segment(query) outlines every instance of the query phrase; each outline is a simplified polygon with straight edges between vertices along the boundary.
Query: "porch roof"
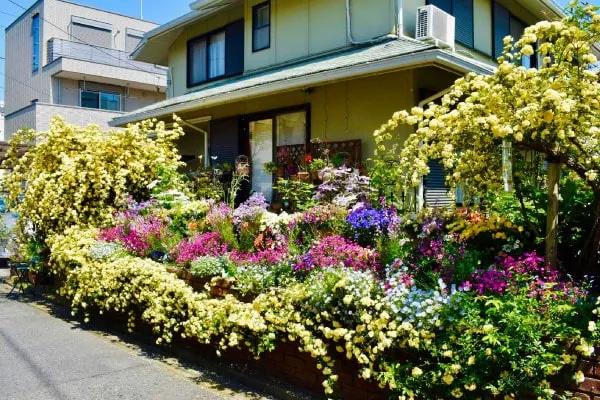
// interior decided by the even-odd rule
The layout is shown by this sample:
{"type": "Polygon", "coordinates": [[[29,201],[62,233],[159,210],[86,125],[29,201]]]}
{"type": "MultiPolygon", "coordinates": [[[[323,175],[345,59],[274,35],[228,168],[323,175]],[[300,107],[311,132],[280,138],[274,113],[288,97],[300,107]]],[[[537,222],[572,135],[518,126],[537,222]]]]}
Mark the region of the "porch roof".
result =
{"type": "Polygon", "coordinates": [[[432,65],[458,73],[466,73],[472,71],[485,74],[493,73],[494,67],[448,50],[443,50],[429,44],[409,38],[400,38],[369,46],[353,47],[335,53],[255,72],[209,84],[187,94],[165,100],[113,119],[110,124],[114,126],[120,126],[150,118],[167,116],[173,113],[186,112],[236,101],[245,100],[277,93],[327,84],[336,81],[400,70],[432,65]]]}

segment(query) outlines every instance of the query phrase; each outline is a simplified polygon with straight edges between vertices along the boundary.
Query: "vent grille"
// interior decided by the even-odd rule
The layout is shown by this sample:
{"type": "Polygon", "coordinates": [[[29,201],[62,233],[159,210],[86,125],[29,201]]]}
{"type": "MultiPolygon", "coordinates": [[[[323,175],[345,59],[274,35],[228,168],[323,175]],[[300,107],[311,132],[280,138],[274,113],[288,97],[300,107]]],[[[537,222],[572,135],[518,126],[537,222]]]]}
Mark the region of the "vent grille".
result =
{"type": "Polygon", "coordinates": [[[442,10],[432,5],[429,5],[418,8],[417,15],[415,38],[419,40],[430,41],[441,47],[454,47],[455,31],[455,21],[454,17],[442,10]]]}

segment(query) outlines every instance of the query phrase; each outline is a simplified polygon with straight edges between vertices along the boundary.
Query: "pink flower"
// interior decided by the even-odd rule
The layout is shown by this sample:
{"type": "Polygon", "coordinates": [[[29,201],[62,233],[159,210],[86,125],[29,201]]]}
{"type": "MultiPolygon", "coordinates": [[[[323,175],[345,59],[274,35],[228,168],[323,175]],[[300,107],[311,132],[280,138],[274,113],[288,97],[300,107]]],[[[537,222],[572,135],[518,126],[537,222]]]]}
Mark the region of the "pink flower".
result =
{"type": "Polygon", "coordinates": [[[311,247],[307,253],[300,257],[295,266],[295,270],[300,270],[309,271],[318,268],[338,267],[341,266],[351,268],[355,270],[378,270],[380,267],[378,254],[372,249],[363,247],[352,242],[338,235],[332,235],[317,242],[311,247]]]}
{"type": "Polygon", "coordinates": [[[202,256],[218,256],[226,254],[228,251],[228,245],[224,243],[221,234],[216,232],[212,232],[202,234],[190,239],[186,239],[179,243],[174,251],[170,255],[179,265],[184,265],[202,256]]]}

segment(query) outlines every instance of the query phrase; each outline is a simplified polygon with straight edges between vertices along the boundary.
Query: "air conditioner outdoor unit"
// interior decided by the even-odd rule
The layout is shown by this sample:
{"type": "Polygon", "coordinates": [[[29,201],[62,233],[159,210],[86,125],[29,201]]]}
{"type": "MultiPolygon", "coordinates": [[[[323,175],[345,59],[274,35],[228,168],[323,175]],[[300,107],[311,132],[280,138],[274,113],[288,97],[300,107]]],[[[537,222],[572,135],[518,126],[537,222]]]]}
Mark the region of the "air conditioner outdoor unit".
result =
{"type": "Polygon", "coordinates": [[[415,38],[418,40],[435,42],[436,46],[454,48],[455,32],[455,18],[442,10],[432,5],[427,5],[417,8],[417,15],[415,38]]]}

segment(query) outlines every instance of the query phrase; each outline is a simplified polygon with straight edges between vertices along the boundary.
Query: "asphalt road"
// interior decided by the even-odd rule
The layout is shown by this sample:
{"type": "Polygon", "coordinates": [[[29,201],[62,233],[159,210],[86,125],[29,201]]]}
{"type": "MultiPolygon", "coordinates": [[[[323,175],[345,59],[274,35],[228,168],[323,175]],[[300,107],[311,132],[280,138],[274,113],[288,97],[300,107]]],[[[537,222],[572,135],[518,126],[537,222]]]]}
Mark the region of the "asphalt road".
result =
{"type": "MultiPolygon", "coordinates": [[[[89,331],[83,330],[71,323],[54,317],[36,306],[6,296],[8,286],[0,283],[0,399],[20,400],[25,399],[45,400],[80,399],[90,400],[95,399],[228,399],[251,398],[234,393],[221,391],[197,383],[193,374],[185,373],[158,360],[139,354],[89,331]]],[[[0,275],[6,274],[6,270],[0,270],[0,275]]]]}

